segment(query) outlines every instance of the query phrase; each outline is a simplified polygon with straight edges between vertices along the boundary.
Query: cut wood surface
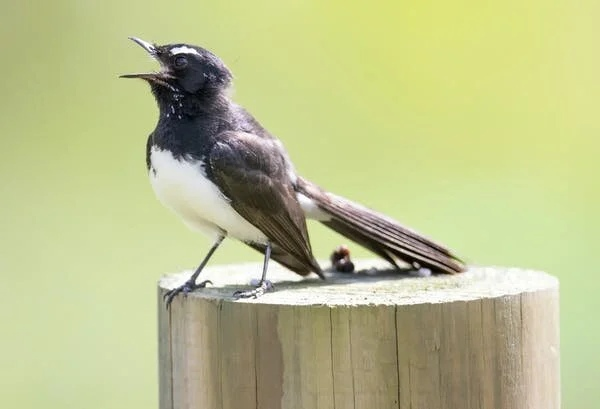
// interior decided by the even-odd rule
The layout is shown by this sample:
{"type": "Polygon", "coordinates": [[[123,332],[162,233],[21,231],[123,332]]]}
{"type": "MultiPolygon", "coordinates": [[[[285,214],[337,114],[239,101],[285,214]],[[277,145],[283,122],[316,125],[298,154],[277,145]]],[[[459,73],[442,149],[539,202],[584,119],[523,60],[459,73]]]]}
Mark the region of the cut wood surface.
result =
{"type": "Polygon", "coordinates": [[[398,274],[381,261],[366,260],[356,262],[359,274],[328,273],[326,282],[316,278],[302,278],[273,263],[269,271],[269,279],[274,282],[275,290],[257,299],[235,300],[232,296],[234,290],[250,288],[250,281],[260,275],[259,263],[209,267],[200,276],[201,280],[210,279],[214,285],[185,296],[178,295],[168,311],[161,298],[165,291],[184,282],[191,272],[166,276],[158,283],[160,408],[261,408],[265,409],[360,408],[370,409],[381,408],[535,408],[560,408],[558,280],[542,272],[513,268],[473,267],[463,274],[414,277],[398,274]]]}

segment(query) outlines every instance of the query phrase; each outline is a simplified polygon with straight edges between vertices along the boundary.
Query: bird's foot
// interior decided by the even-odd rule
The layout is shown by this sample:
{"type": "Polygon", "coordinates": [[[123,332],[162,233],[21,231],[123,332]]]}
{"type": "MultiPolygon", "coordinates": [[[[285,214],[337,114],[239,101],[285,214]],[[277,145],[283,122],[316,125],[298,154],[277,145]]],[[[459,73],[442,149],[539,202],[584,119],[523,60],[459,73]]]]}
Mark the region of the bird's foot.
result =
{"type": "Polygon", "coordinates": [[[207,284],[212,284],[211,280],[206,280],[199,283],[195,283],[195,281],[190,279],[182,285],[167,291],[163,297],[165,301],[167,310],[169,308],[172,301],[179,293],[183,293],[185,295],[196,290],[200,288],[205,288],[207,284]]]}
{"type": "Polygon", "coordinates": [[[251,290],[239,290],[234,292],[233,297],[237,299],[244,298],[256,298],[273,289],[274,287],[271,281],[267,280],[264,280],[259,282],[257,287],[251,290]]]}

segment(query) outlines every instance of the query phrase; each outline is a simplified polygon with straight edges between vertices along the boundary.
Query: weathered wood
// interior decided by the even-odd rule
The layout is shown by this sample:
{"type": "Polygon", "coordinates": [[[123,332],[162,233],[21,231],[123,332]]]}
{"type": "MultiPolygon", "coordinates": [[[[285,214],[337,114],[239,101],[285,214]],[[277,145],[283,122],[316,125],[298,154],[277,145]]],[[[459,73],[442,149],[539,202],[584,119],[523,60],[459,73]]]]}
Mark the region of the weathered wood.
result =
{"type": "MultiPolygon", "coordinates": [[[[190,272],[164,277],[159,284],[160,409],[264,409],[363,408],[367,409],[508,408],[550,409],[560,407],[558,281],[545,273],[528,270],[485,267],[472,267],[465,273],[453,276],[407,277],[392,271],[368,270],[359,274],[329,274],[327,281],[301,277],[273,264],[268,275],[277,289],[257,299],[233,300],[232,293],[237,289],[248,286],[250,279],[259,275],[260,267],[257,263],[209,268],[200,277],[213,280],[214,285],[189,295],[176,297],[169,311],[165,309],[162,296],[166,290],[185,281],[190,272]]],[[[358,268],[386,267],[379,261],[359,261],[358,268]]]]}

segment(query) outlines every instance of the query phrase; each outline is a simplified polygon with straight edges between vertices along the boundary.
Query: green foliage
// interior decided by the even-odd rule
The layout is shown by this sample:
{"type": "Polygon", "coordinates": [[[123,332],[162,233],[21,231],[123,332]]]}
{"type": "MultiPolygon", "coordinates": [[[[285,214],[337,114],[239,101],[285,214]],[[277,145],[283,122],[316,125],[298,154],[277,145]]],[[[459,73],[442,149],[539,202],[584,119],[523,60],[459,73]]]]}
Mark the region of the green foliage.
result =
{"type": "MultiPolygon", "coordinates": [[[[473,263],[526,266],[546,270],[562,279],[562,361],[565,408],[588,408],[598,401],[600,327],[595,316],[600,306],[595,258],[600,224],[597,154],[600,147],[598,112],[600,59],[598,50],[600,3],[567,1],[435,2],[256,1],[252,2],[97,2],[60,0],[51,2],[3,2],[0,24],[3,46],[0,70],[0,203],[0,271],[2,275],[0,407],[155,408],[156,404],[155,282],[161,273],[195,267],[210,245],[205,239],[190,232],[155,201],[145,174],[144,145],[157,117],[154,103],[144,83],[119,80],[117,74],[155,68],[146,55],[126,38],[132,34],[155,42],[189,42],[204,45],[219,54],[236,74],[236,96],[266,127],[283,139],[301,173],[325,187],[374,207],[445,243],[473,263]]],[[[259,261],[261,256],[230,241],[215,257],[214,262],[259,261]]],[[[324,258],[341,240],[316,225],[310,225],[317,256],[324,258]]]]}

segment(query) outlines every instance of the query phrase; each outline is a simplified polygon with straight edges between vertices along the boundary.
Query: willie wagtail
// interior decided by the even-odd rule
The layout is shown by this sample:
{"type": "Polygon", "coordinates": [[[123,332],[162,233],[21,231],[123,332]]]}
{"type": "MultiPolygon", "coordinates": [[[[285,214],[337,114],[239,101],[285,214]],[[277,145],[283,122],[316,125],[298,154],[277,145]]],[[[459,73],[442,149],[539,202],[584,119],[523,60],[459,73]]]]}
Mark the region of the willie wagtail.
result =
{"type": "Polygon", "coordinates": [[[230,236],[265,254],[261,280],[254,290],[235,292],[236,297],[255,297],[270,289],[266,276],[269,259],[273,259],[298,274],[305,275],[313,272],[323,278],[322,270],[313,255],[306,225],[306,218],[315,219],[380,256],[396,267],[404,266],[429,268],[434,272],[457,273],[465,269],[464,264],[445,247],[401,225],[393,219],[326,191],[298,175],[282,143],[261,126],[253,116],[230,99],[228,90],[232,82],[232,74],[219,57],[201,47],[184,44],[155,45],[137,38],[131,38],[161,64],[159,72],[128,74],[121,77],[144,79],[149,83],[160,110],[157,126],[147,139],[146,162],[152,187],[161,202],[180,216],[188,227],[209,234],[214,243],[206,256],[187,282],[166,294],[167,307],[178,292],[186,293],[205,286],[207,281],[196,283],[197,277],[225,237],[230,236]]]}

